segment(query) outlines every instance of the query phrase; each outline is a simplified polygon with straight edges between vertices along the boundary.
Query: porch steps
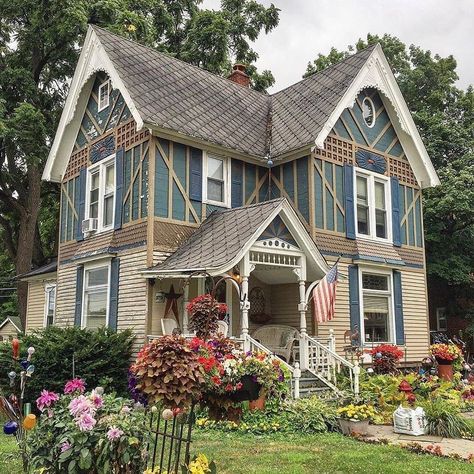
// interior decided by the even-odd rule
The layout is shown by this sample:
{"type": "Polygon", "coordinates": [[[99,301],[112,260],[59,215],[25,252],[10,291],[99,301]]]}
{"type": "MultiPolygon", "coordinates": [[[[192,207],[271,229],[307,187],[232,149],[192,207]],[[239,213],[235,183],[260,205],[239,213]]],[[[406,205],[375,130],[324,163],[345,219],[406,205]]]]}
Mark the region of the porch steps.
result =
{"type": "Polygon", "coordinates": [[[312,372],[306,370],[302,372],[300,380],[300,398],[306,398],[310,397],[314,395],[328,395],[332,390],[329,386],[324,383],[321,379],[315,376],[312,372]]]}

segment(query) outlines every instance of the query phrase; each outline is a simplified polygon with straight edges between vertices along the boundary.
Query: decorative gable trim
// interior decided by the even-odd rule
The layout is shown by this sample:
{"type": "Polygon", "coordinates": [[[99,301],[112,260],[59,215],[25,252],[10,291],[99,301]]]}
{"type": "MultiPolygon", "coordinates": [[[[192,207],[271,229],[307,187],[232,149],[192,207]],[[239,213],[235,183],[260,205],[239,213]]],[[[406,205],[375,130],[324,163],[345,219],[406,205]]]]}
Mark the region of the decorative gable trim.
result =
{"type": "Polygon", "coordinates": [[[380,45],[377,45],[364,65],[331,114],[316,138],[315,143],[317,148],[323,149],[325,140],[346,108],[352,108],[360,92],[366,88],[374,88],[381,92],[381,98],[419,184],[423,188],[439,185],[439,179],[428,155],[412,117],[380,45]]]}
{"type": "Polygon", "coordinates": [[[136,131],[142,130],[143,121],[126,87],[112,63],[93,28],[89,27],[70,88],[57,130],[42,177],[46,181],[61,182],[65,172],[72,152],[82,116],[85,111],[93,85],[92,77],[99,71],[105,72],[109,77],[113,88],[119,90],[136,123],[136,131]]]}

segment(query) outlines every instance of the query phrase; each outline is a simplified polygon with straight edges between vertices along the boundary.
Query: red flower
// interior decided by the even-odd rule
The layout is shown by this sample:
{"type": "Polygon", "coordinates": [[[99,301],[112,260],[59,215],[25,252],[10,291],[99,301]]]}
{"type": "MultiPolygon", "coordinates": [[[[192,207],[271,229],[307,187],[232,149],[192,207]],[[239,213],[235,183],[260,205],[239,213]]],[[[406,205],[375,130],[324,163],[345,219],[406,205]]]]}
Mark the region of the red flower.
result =
{"type": "Polygon", "coordinates": [[[243,384],[240,382],[238,382],[236,386],[236,389],[239,390],[242,388],[243,384]]]}
{"type": "Polygon", "coordinates": [[[233,390],[233,388],[232,384],[228,383],[225,387],[225,391],[227,391],[228,392],[233,390]]]}
{"type": "Polygon", "coordinates": [[[213,376],[211,379],[214,383],[214,384],[219,386],[219,385],[223,384],[222,383],[221,379],[217,376],[213,376]]]}

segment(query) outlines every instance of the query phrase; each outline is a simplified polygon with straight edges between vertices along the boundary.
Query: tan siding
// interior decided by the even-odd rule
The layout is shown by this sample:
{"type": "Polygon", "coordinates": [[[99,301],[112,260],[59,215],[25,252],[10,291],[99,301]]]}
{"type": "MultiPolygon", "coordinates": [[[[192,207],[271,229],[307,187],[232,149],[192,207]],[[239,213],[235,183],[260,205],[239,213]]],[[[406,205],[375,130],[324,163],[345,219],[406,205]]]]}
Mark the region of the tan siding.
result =
{"type": "Polygon", "coordinates": [[[28,299],[26,325],[26,331],[29,332],[35,329],[39,329],[44,327],[45,299],[45,282],[41,281],[30,281],[28,284],[28,299]]]}
{"type": "Polygon", "coordinates": [[[9,321],[1,328],[0,329],[0,342],[2,341],[6,341],[13,337],[17,336],[18,332],[15,326],[9,321]]]}
{"type": "MultiPolygon", "coordinates": [[[[300,325],[300,317],[298,312],[299,294],[299,288],[297,283],[289,284],[280,284],[271,286],[271,312],[272,318],[269,324],[275,324],[292,326],[299,329],[300,325]]],[[[308,323],[310,318],[307,317],[308,323]]]]}
{"type": "Polygon", "coordinates": [[[56,324],[60,327],[72,326],[74,322],[75,301],[76,295],[76,282],[77,266],[74,264],[69,264],[65,265],[59,265],[58,269],[57,292],[56,319],[56,324]]]}

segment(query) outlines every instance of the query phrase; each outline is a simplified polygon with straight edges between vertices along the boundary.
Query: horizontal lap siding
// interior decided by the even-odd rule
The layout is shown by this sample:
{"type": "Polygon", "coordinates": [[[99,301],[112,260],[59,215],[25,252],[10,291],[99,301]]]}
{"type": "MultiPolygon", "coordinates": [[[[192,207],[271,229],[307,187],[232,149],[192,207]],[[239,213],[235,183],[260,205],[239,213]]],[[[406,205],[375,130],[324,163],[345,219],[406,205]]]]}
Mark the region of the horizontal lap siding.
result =
{"type": "Polygon", "coordinates": [[[31,332],[32,330],[44,328],[45,296],[45,283],[42,281],[30,281],[28,284],[28,292],[27,315],[27,332],[31,332]]]}
{"type": "Polygon", "coordinates": [[[68,264],[64,265],[59,265],[58,271],[57,290],[56,322],[56,326],[63,327],[74,325],[75,301],[76,295],[76,276],[77,266],[74,264],[68,264]]]}
{"type": "MultiPolygon", "coordinates": [[[[300,325],[300,319],[298,311],[299,290],[298,286],[295,282],[294,284],[287,284],[271,285],[271,312],[272,318],[269,324],[274,324],[292,326],[299,329],[300,325]]],[[[309,323],[309,317],[307,317],[308,321],[309,323]]]]}

